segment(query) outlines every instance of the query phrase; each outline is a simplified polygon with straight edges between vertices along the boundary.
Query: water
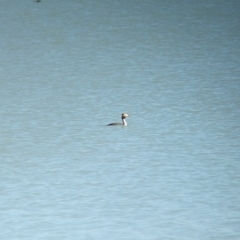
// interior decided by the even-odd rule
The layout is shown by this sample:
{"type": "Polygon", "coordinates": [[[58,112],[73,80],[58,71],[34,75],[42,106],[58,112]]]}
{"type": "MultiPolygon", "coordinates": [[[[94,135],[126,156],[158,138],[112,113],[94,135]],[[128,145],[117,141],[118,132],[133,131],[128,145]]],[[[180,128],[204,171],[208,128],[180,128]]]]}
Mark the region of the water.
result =
{"type": "Polygon", "coordinates": [[[54,0],[41,2],[8,0],[0,2],[0,56],[0,97],[1,101],[0,114],[0,166],[0,239],[7,239],[152,239],[231,240],[240,238],[239,145],[240,52],[239,13],[240,5],[238,1],[146,1],[93,1],[58,1],[54,0]],[[107,123],[119,121],[122,112],[130,113],[127,127],[105,127],[107,123]]]}

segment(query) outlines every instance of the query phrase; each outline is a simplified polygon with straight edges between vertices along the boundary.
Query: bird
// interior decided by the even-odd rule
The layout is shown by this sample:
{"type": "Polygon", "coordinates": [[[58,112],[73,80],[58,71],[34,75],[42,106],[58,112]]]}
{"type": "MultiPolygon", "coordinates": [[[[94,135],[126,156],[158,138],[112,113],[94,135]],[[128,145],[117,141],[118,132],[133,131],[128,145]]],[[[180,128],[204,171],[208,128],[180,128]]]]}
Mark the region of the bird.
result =
{"type": "Polygon", "coordinates": [[[122,113],[121,117],[122,121],[122,123],[111,123],[106,126],[120,126],[118,125],[123,126],[127,126],[126,117],[127,117],[130,115],[126,113],[122,113]]]}

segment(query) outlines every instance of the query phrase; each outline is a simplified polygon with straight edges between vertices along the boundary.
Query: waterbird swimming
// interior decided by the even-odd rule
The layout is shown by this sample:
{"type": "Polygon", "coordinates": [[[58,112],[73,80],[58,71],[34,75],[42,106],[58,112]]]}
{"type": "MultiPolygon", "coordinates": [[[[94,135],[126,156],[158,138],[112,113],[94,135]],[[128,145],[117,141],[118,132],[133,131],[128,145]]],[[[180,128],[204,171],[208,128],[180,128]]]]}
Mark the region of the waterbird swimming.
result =
{"type": "Polygon", "coordinates": [[[121,117],[122,121],[122,123],[111,123],[106,126],[117,126],[118,125],[123,126],[127,126],[126,117],[127,117],[130,115],[126,113],[122,113],[121,117]]]}

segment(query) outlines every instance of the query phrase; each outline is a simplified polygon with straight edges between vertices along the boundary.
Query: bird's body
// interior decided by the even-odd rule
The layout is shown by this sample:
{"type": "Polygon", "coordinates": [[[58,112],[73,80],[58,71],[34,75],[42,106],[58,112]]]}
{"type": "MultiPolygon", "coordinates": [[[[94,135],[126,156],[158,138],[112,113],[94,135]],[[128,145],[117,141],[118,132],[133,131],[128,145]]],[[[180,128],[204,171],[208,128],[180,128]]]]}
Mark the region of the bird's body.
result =
{"type": "Polygon", "coordinates": [[[126,117],[128,117],[128,115],[129,114],[123,113],[121,117],[122,121],[122,123],[111,123],[106,126],[127,126],[126,117]]]}

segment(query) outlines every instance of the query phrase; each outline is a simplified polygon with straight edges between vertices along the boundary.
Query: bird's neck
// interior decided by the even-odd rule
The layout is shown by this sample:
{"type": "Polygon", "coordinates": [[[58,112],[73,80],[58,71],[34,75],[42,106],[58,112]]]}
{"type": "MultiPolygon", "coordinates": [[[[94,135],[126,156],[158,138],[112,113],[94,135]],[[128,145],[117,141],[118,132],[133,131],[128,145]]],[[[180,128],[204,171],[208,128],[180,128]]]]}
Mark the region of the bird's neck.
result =
{"type": "Polygon", "coordinates": [[[122,118],[123,125],[126,126],[127,126],[127,122],[126,122],[125,118],[122,118]]]}

